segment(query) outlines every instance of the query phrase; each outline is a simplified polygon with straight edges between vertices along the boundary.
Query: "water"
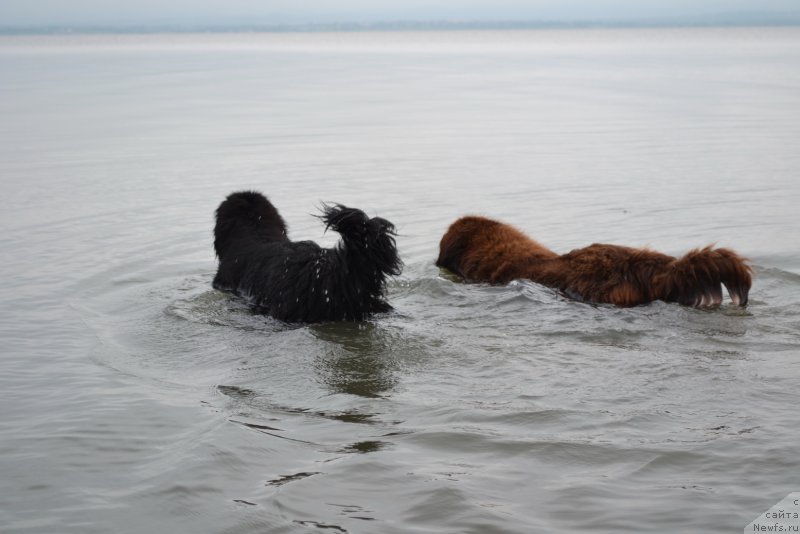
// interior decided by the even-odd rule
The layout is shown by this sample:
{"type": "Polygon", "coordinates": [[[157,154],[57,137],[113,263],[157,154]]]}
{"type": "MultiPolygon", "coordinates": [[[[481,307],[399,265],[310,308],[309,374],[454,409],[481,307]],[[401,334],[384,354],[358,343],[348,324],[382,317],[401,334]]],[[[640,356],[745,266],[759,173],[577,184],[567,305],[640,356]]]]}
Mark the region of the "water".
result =
{"type": "Polygon", "coordinates": [[[800,402],[800,154],[800,29],[743,29],[11,37],[0,38],[0,228],[0,303],[0,526],[7,533],[300,532],[400,533],[417,532],[736,532],[788,493],[800,490],[797,406],[800,402]],[[262,189],[280,208],[294,238],[336,242],[311,215],[322,200],[354,205],[397,223],[406,270],[388,292],[397,312],[363,324],[283,325],[251,313],[239,300],[210,289],[215,267],[211,238],[213,210],[227,193],[244,188],[262,189]],[[715,241],[750,256],[758,271],[749,308],[702,311],[660,303],[626,310],[576,303],[526,281],[499,288],[455,283],[434,267],[440,235],[455,218],[469,212],[502,218],[560,252],[599,241],[644,246],[675,254],[715,241]]]}

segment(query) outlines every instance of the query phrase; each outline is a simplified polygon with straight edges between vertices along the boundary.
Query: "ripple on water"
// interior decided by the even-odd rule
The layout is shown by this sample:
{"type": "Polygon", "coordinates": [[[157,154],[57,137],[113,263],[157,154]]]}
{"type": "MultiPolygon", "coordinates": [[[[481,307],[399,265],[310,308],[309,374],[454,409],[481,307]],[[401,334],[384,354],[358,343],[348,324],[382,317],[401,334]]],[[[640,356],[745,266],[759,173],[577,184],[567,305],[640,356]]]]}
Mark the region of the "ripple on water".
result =
{"type": "Polygon", "coordinates": [[[211,289],[189,297],[173,300],[165,309],[166,314],[192,322],[217,326],[222,326],[254,331],[272,332],[285,330],[287,325],[264,315],[255,314],[245,300],[220,291],[211,289]]]}
{"type": "MultiPolygon", "coordinates": [[[[730,408],[745,383],[757,388],[762,410],[775,405],[774,392],[760,378],[780,373],[778,362],[756,369],[753,354],[765,351],[787,352],[796,345],[797,304],[781,300],[797,276],[777,270],[760,269],[751,305],[745,310],[726,304],[715,310],[697,310],[666,303],[623,309],[574,301],[537,284],[521,280],[502,287],[460,283],[421,267],[421,273],[390,283],[389,296],[397,311],[360,324],[287,325],[252,312],[243,299],[210,288],[210,274],[160,280],[150,276],[115,278],[102,302],[125,301],[130,310],[123,320],[79,304],[75,306],[103,343],[97,359],[140,379],[212,394],[203,403],[223,418],[227,447],[227,464],[241,470],[254,460],[251,448],[278,462],[263,466],[252,492],[222,495],[243,509],[277,513],[294,527],[354,531],[360,522],[401,521],[404,525],[427,524],[436,513],[429,500],[453,508],[452,524],[488,532],[536,524],[575,527],[578,523],[532,514],[509,496],[520,492],[555,511],[554,496],[569,497],[588,509],[602,501],[612,502],[630,486],[658,486],[670,502],[683,502],[668,492],[715,493],[718,487],[690,474],[712,465],[729,469],[724,450],[743,450],[762,437],[764,425],[753,411],[730,408]],[[349,507],[329,501],[331,484],[353,501],[349,507]],[[408,499],[382,498],[375,485],[385,485],[408,499]]],[[[169,484],[166,480],[157,485],[165,498],[180,500],[206,499],[210,489],[200,479],[191,484],[169,484]]],[[[642,524],[613,512],[597,510],[608,524],[642,524]]]]}

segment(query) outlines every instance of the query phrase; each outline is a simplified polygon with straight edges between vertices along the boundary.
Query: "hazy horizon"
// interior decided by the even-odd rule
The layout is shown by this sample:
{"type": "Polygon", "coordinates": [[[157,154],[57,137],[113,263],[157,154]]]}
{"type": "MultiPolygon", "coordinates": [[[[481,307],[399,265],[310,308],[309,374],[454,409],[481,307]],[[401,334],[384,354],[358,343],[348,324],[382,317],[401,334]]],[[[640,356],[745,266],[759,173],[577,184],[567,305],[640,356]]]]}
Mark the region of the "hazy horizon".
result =
{"type": "Polygon", "coordinates": [[[138,27],[239,27],[321,26],[338,24],[371,25],[396,22],[425,23],[440,21],[489,25],[500,23],[596,23],[602,24],[647,22],[656,24],[677,21],[796,24],[800,21],[800,10],[794,0],[766,0],[756,5],[747,0],[710,0],[699,4],[686,0],[649,2],[645,5],[631,0],[613,0],[600,6],[589,0],[568,0],[556,3],[551,0],[502,0],[491,4],[485,0],[442,0],[435,5],[419,0],[377,0],[367,6],[352,0],[345,0],[333,5],[323,0],[278,0],[260,4],[252,0],[175,0],[167,4],[153,0],[143,0],[135,5],[117,0],[32,0],[25,3],[0,3],[0,28],[31,28],[64,27],[84,28],[101,27],[129,28],[138,27]]]}

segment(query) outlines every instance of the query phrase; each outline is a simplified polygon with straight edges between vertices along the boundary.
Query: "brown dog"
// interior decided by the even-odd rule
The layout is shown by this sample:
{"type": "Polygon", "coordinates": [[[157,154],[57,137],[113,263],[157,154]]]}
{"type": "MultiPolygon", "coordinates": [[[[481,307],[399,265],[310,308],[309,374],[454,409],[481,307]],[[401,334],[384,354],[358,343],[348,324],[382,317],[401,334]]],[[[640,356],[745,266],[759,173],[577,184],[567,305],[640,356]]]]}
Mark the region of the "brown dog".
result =
{"type": "Polygon", "coordinates": [[[729,249],[708,247],[693,250],[679,259],[654,251],[607,244],[594,244],[559,256],[513,227],[484,217],[466,216],[452,223],[440,242],[440,253],[435,265],[447,269],[469,281],[504,284],[516,279],[527,279],[562,291],[570,297],[597,303],[609,303],[620,306],[633,306],[658,300],[700,307],[715,307],[722,302],[722,284],[726,287],[734,304],[746,306],[752,281],[752,269],[744,258],[729,249]]]}

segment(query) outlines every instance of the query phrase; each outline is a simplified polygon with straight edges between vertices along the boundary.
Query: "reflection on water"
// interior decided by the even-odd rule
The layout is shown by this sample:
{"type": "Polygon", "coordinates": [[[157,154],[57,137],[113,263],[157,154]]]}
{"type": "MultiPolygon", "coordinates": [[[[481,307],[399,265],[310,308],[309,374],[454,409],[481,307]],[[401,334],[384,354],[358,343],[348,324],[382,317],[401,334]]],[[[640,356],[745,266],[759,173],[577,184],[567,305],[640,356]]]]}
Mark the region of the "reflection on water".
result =
{"type": "Polygon", "coordinates": [[[327,385],[333,392],[344,393],[366,397],[379,397],[390,392],[395,383],[394,375],[396,363],[392,361],[391,339],[386,331],[374,323],[329,323],[309,326],[309,331],[319,340],[327,343],[325,354],[316,360],[315,369],[321,381],[327,385]]]}
{"type": "Polygon", "coordinates": [[[375,452],[385,448],[388,444],[387,442],[372,440],[374,441],[363,441],[354,443],[343,449],[342,452],[368,453],[375,452]]]}
{"type": "Polygon", "coordinates": [[[267,482],[268,485],[279,486],[297,480],[299,480],[310,477],[314,475],[321,474],[318,472],[304,472],[300,473],[296,473],[291,475],[285,475],[278,478],[267,482]]]}

